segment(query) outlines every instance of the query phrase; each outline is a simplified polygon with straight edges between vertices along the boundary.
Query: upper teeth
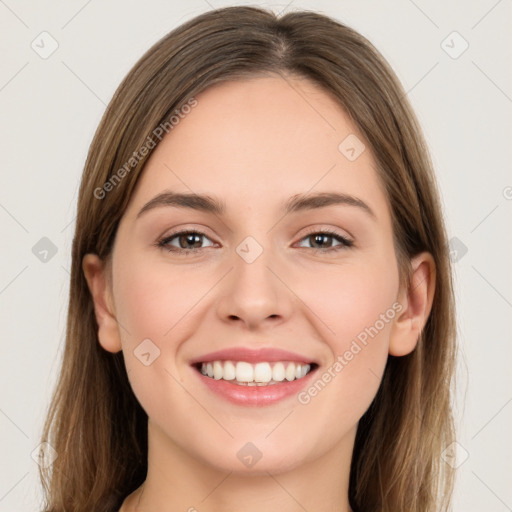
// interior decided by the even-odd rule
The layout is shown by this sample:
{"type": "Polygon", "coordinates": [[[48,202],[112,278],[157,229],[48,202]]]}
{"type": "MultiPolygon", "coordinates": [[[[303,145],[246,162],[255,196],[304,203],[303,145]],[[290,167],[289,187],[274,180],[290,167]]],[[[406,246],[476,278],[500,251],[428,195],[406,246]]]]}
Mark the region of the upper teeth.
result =
{"type": "Polygon", "coordinates": [[[273,363],[265,362],[261,362],[254,364],[242,361],[237,362],[227,361],[214,361],[201,364],[201,373],[217,380],[221,379],[250,385],[263,384],[273,384],[284,380],[291,381],[304,377],[310,370],[310,365],[291,362],[277,362],[273,363]]]}

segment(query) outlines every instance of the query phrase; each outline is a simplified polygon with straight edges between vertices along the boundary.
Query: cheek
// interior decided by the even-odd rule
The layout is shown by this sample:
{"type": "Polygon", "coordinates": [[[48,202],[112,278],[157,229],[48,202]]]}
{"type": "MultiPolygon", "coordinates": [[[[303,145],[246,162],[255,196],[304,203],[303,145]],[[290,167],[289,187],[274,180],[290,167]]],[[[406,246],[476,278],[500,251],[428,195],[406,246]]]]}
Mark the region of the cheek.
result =
{"type": "Polygon", "coordinates": [[[115,293],[116,297],[116,313],[120,323],[127,328],[121,334],[124,343],[130,344],[138,343],[146,338],[150,338],[163,347],[172,342],[172,332],[177,326],[181,329],[188,314],[211,284],[207,278],[201,280],[201,274],[192,272],[186,274],[164,265],[156,265],[140,264],[134,263],[118,273],[115,293]]]}
{"type": "Polygon", "coordinates": [[[190,407],[190,401],[179,382],[181,378],[176,365],[176,357],[181,342],[191,335],[190,319],[195,311],[193,307],[205,292],[205,285],[200,286],[200,278],[185,279],[182,272],[170,271],[170,266],[143,263],[134,259],[129,262],[128,258],[117,270],[115,278],[116,315],[119,321],[124,360],[132,390],[149,417],[159,419],[161,424],[166,424],[174,418],[176,410],[185,411],[190,407]]]}
{"type": "Polygon", "coordinates": [[[377,265],[354,264],[331,269],[321,272],[311,273],[314,278],[305,277],[297,293],[326,327],[322,330],[334,354],[338,354],[349,348],[351,340],[358,339],[364,344],[365,338],[384,340],[389,337],[392,321],[396,315],[394,306],[398,292],[398,272],[392,267],[381,268],[377,265]]]}
{"type": "Polygon", "coordinates": [[[398,290],[398,273],[390,265],[384,270],[377,265],[360,267],[355,265],[332,270],[326,274],[316,274],[313,288],[305,283],[297,292],[317,318],[316,323],[323,334],[323,340],[328,345],[330,357],[315,380],[315,385],[298,400],[304,404],[315,401],[319,404],[337,403],[344,404],[334,414],[340,415],[340,423],[344,419],[349,422],[357,421],[371,403],[380,384],[380,380],[388,358],[389,340],[393,323],[401,307],[396,301],[398,290]]]}
{"type": "Polygon", "coordinates": [[[154,417],[170,415],[173,407],[187,408],[189,399],[178,382],[182,380],[182,369],[179,364],[181,355],[180,346],[193,336],[209,303],[208,292],[214,287],[219,278],[210,271],[206,271],[177,269],[161,262],[148,263],[148,259],[126,258],[118,267],[114,276],[115,289],[114,290],[116,315],[119,321],[124,360],[133,390],[144,409],[154,417]],[[164,410],[168,405],[171,409],[168,412],[164,410]],[[156,395],[154,389],[160,390],[156,395]]]}

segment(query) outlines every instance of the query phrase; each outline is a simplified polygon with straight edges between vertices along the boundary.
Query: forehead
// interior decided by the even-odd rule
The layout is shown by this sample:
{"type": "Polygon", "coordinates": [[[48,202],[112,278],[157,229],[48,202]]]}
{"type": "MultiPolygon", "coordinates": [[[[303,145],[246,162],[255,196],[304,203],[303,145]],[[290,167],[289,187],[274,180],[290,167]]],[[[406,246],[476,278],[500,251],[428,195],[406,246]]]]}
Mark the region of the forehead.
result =
{"type": "Polygon", "coordinates": [[[385,196],[375,170],[375,164],[370,148],[340,104],[326,92],[308,80],[288,77],[268,76],[216,84],[196,96],[197,105],[175,125],[153,152],[142,174],[132,201],[138,205],[165,189],[181,192],[203,193],[222,198],[226,204],[265,205],[270,208],[273,203],[281,203],[292,195],[313,192],[336,191],[354,195],[372,204],[377,212],[383,213],[387,208],[385,196]]]}

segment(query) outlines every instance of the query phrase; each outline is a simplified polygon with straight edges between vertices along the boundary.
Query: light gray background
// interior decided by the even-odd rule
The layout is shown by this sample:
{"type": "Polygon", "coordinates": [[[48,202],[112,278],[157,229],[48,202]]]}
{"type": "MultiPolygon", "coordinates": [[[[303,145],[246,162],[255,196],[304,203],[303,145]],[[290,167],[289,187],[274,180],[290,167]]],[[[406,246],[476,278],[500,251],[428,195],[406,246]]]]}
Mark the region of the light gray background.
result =
{"type": "MultiPolygon", "coordinates": [[[[241,3],[210,0],[179,1],[46,1],[0,0],[0,89],[1,129],[0,220],[1,231],[0,308],[2,329],[0,367],[0,511],[37,511],[40,495],[37,466],[30,454],[38,445],[42,423],[62,351],[65,326],[71,246],[77,189],[88,146],[107,103],[121,80],[142,53],[175,26],[210,8],[241,3]],[[45,255],[31,249],[45,236],[55,245],[58,253],[45,255]],[[58,49],[45,60],[31,48],[32,40],[40,53],[51,48],[49,36],[38,36],[45,30],[58,42],[58,49]]],[[[278,11],[304,8],[324,12],[357,29],[371,40],[390,62],[403,84],[423,126],[439,179],[450,238],[454,237],[456,284],[461,352],[456,406],[459,429],[459,468],[454,510],[458,512],[512,510],[511,458],[512,396],[511,360],[512,279],[511,265],[512,162],[512,5],[510,0],[459,2],[417,0],[369,1],[294,1],[287,3],[256,3],[278,11]],[[470,46],[458,58],[465,42],[452,32],[456,30],[470,46]]]]}

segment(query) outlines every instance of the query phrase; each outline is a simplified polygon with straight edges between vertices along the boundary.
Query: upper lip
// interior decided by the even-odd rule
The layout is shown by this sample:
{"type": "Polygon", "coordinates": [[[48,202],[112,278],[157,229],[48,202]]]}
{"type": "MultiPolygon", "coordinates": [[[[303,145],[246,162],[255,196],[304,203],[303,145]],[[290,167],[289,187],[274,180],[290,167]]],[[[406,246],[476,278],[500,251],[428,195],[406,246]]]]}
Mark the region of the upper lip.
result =
{"type": "Polygon", "coordinates": [[[310,364],[315,362],[312,358],[292,352],[275,348],[267,348],[253,349],[245,347],[232,347],[206,354],[193,359],[191,362],[192,365],[199,363],[224,360],[241,361],[252,363],[265,362],[274,362],[285,361],[306,363],[310,364]]]}

